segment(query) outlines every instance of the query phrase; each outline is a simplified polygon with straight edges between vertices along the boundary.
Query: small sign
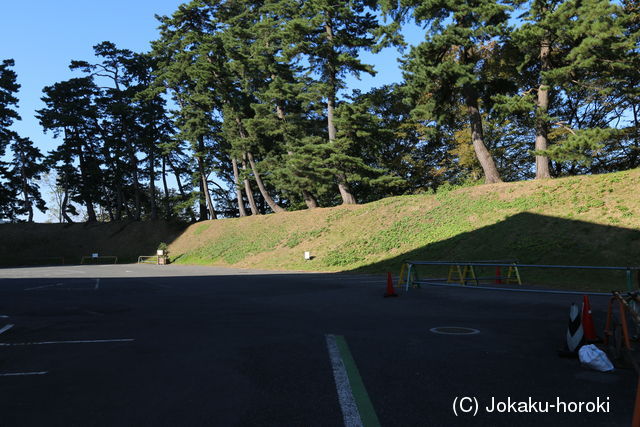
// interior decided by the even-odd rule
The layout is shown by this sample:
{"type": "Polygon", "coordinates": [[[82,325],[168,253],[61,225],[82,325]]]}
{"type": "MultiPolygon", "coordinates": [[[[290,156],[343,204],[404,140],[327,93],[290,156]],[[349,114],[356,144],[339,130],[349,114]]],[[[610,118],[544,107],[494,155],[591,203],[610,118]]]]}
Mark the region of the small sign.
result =
{"type": "Polygon", "coordinates": [[[92,256],[92,258],[98,258],[99,256],[99,254],[97,253],[93,253],[92,256]]]}
{"type": "Polygon", "coordinates": [[[309,251],[305,251],[304,254],[305,261],[306,260],[311,260],[311,253],[309,251]]]}

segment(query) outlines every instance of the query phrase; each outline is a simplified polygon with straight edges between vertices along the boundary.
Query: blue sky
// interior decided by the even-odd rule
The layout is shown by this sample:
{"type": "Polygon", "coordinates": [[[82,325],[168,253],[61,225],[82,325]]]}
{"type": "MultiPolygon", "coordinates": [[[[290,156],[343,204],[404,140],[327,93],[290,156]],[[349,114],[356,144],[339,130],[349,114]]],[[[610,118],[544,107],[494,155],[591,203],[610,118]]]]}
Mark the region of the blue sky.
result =
{"type": "MultiPolygon", "coordinates": [[[[60,81],[79,76],[79,72],[70,72],[68,65],[72,59],[93,61],[92,46],[103,41],[112,41],[119,47],[141,52],[148,50],[150,41],[156,39],[158,22],[153,15],[170,15],[183,2],[178,0],[112,0],[105,2],[70,0],[37,0],[33,1],[4,1],[2,5],[2,19],[0,27],[0,60],[12,58],[17,62],[14,68],[21,88],[18,94],[21,120],[12,126],[21,136],[30,138],[45,153],[55,147],[57,143],[50,134],[45,135],[34,115],[36,110],[43,107],[41,99],[43,88],[60,81]]],[[[395,49],[387,49],[376,55],[363,54],[363,61],[374,65],[378,73],[374,78],[364,74],[359,82],[351,77],[348,82],[348,88],[366,90],[372,87],[400,81],[401,75],[397,61],[399,55],[395,49]]],[[[409,42],[417,42],[421,37],[418,31],[413,30],[406,36],[409,42]]],[[[42,222],[46,215],[40,215],[35,219],[42,222]]]]}
{"type": "Polygon", "coordinates": [[[155,14],[170,14],[181,2],[174,0],[137,1],[112,0],[105,2],[70,0],[37,0],[24,2],[12,1],[2,2],[2,24],[0,28],[0,59],[13,58],[16,63],[15,68],[21,88],[19,94],[19,111],[23,121],[14,124],[14,129],[22,135],[30,138],[44,151],[52,149],[55,144],[50,136],[44,134],[34,115],[36,110],[44,107],[40,101],[43,87],[80,75],[69,70],[68,65],[72,59],[92,61],[93,55],[93,45],[106,40],[112,41],[121,47],[137,51],[148,51],[149,42],[157,36],[155,14]]]}

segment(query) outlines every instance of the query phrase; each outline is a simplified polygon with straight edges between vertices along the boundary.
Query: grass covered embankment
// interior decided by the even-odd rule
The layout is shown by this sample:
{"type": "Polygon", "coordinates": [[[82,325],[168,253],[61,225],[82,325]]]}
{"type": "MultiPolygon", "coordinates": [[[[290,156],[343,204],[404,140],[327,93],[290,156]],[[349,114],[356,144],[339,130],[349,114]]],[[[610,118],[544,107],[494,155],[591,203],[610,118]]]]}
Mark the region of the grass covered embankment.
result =
{"type": "MultiPolygon", "coordinates": [[[[440,260],[515,260],[521,263],[542,264],[608,265],[617,266],[640,265],[640,169],[618,173],[547,180],[497,184],[455,189],[442,189],[436,194],[393,197],[364,205],[335,207],[235,219],[214,220],[192,225],[170,245],[171,257],[177,263],[225,265],[239,267],[325,271],[398,272],[403,259],[440,260]],[[303,251],[311,251],[315,258],[311,262],[303,259],[303,251]]],[[[624,288],[624,273],[529,269],[521,272],[525,281],[540,284],[602,290],[624,288]]],[[[447,270],[433,268],[422,273],[442,277],[447,270]]],[[[494,270],[482,273],[492,275],[494,270]]]]}

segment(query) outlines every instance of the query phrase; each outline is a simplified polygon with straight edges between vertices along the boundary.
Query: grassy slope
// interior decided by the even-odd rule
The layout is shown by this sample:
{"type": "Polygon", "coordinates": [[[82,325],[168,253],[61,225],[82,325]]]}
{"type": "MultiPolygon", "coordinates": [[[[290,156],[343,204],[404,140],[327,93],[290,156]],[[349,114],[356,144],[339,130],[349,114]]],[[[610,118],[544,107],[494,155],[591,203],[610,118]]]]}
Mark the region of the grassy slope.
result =
{"type": "Polygon", "coordinates": [[[0,265],[22,265],[47,263],[46,257],[64,257],[67,264],[78,263],[82,257],[95,253],[102,255],[114,255],[119,257],[119,262],[128,262],[135,261],[139,255],[154,255],[160,241],[169,242],[176,238],[183,230],[184,226],[161,221],[144,223],[138,222],[118,222],[99,224],[75,224],[71,225],[53,224],[0,224],[0,265]]]}
{"type": "MultiPolygon", "coordinates": [[[[237,219],[216,220],[192,225],[170,245],[171,257],[179,263],[231,265],[241,267],[327,271],[351,270],[373,272],[398,271],[403,259],[446,260],[500,260],[515,259],[522,263],[595,265],[640,265],[640,169],[612,174],[479,186],[423,195],[394,197],[359,206],[345,206],[237,219]],[[303,251],[311,251],[315,260],[303,261],[303,251]]],[[[530,270],[522,274],[532,282],[596,289],[624,287],[624,276],[583,272],[530,270]]],[[[445,273],[433,271],[436,276],[445,273]]]]}

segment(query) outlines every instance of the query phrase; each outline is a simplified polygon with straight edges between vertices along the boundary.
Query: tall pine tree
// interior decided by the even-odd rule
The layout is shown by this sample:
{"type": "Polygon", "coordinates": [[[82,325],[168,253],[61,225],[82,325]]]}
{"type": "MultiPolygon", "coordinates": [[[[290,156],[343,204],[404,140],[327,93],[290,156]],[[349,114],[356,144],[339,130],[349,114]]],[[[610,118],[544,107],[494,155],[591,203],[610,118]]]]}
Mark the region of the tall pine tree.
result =
{"type": "Polygon", "coordinates": [[[413,16],[416,23],[427,28],[426,40],[411,50],[403,65],[408,90],[419,107],[415,113],[426,121],[433,121],[443,123],[451,120],[451,103],[460,102],[465,106],[470,127],[471,139],[476,156],[481,165],[487,183],[501,182],[501,178],[493,158],[486,145],[482,117],[484,90],[492,85],[487,84],[491,76],[484,72],[483,67],[486,63],[487,53],[507,30],[508,6],[502,3],[491,0],[477,0],[470,2],[462,0],[437,0],[415,1],[411,0],[404,3],[412,8],[413,16]]]}
{"type": "Polygon", "coordinates": [[[308,62],[310,71],[316,76],[316,91],[326,100],[326,125],[329,144],[327,152],[328,158],[325,167],[329,168],[335,176],[343,205],[357,203],[349,181],[349,168],[343,160],[350,155],[334,144],[337,137],[337,130],[335,113],[338,101],[338,92],[344,88],[346,74],[353,74],[357,76],[361,73],[375,74],[373,67],[360,61],[359,56],[360,51],[376,51],[387,43],[386,32],[387,28],[380,24],[373,12],[377,9],[377,2],[368,0],[346,1],[311,0],[299,2],[299,13],[288,23],[287,34],[290,45],[284,52],[289,56],[300,56],[308,62]]]}

